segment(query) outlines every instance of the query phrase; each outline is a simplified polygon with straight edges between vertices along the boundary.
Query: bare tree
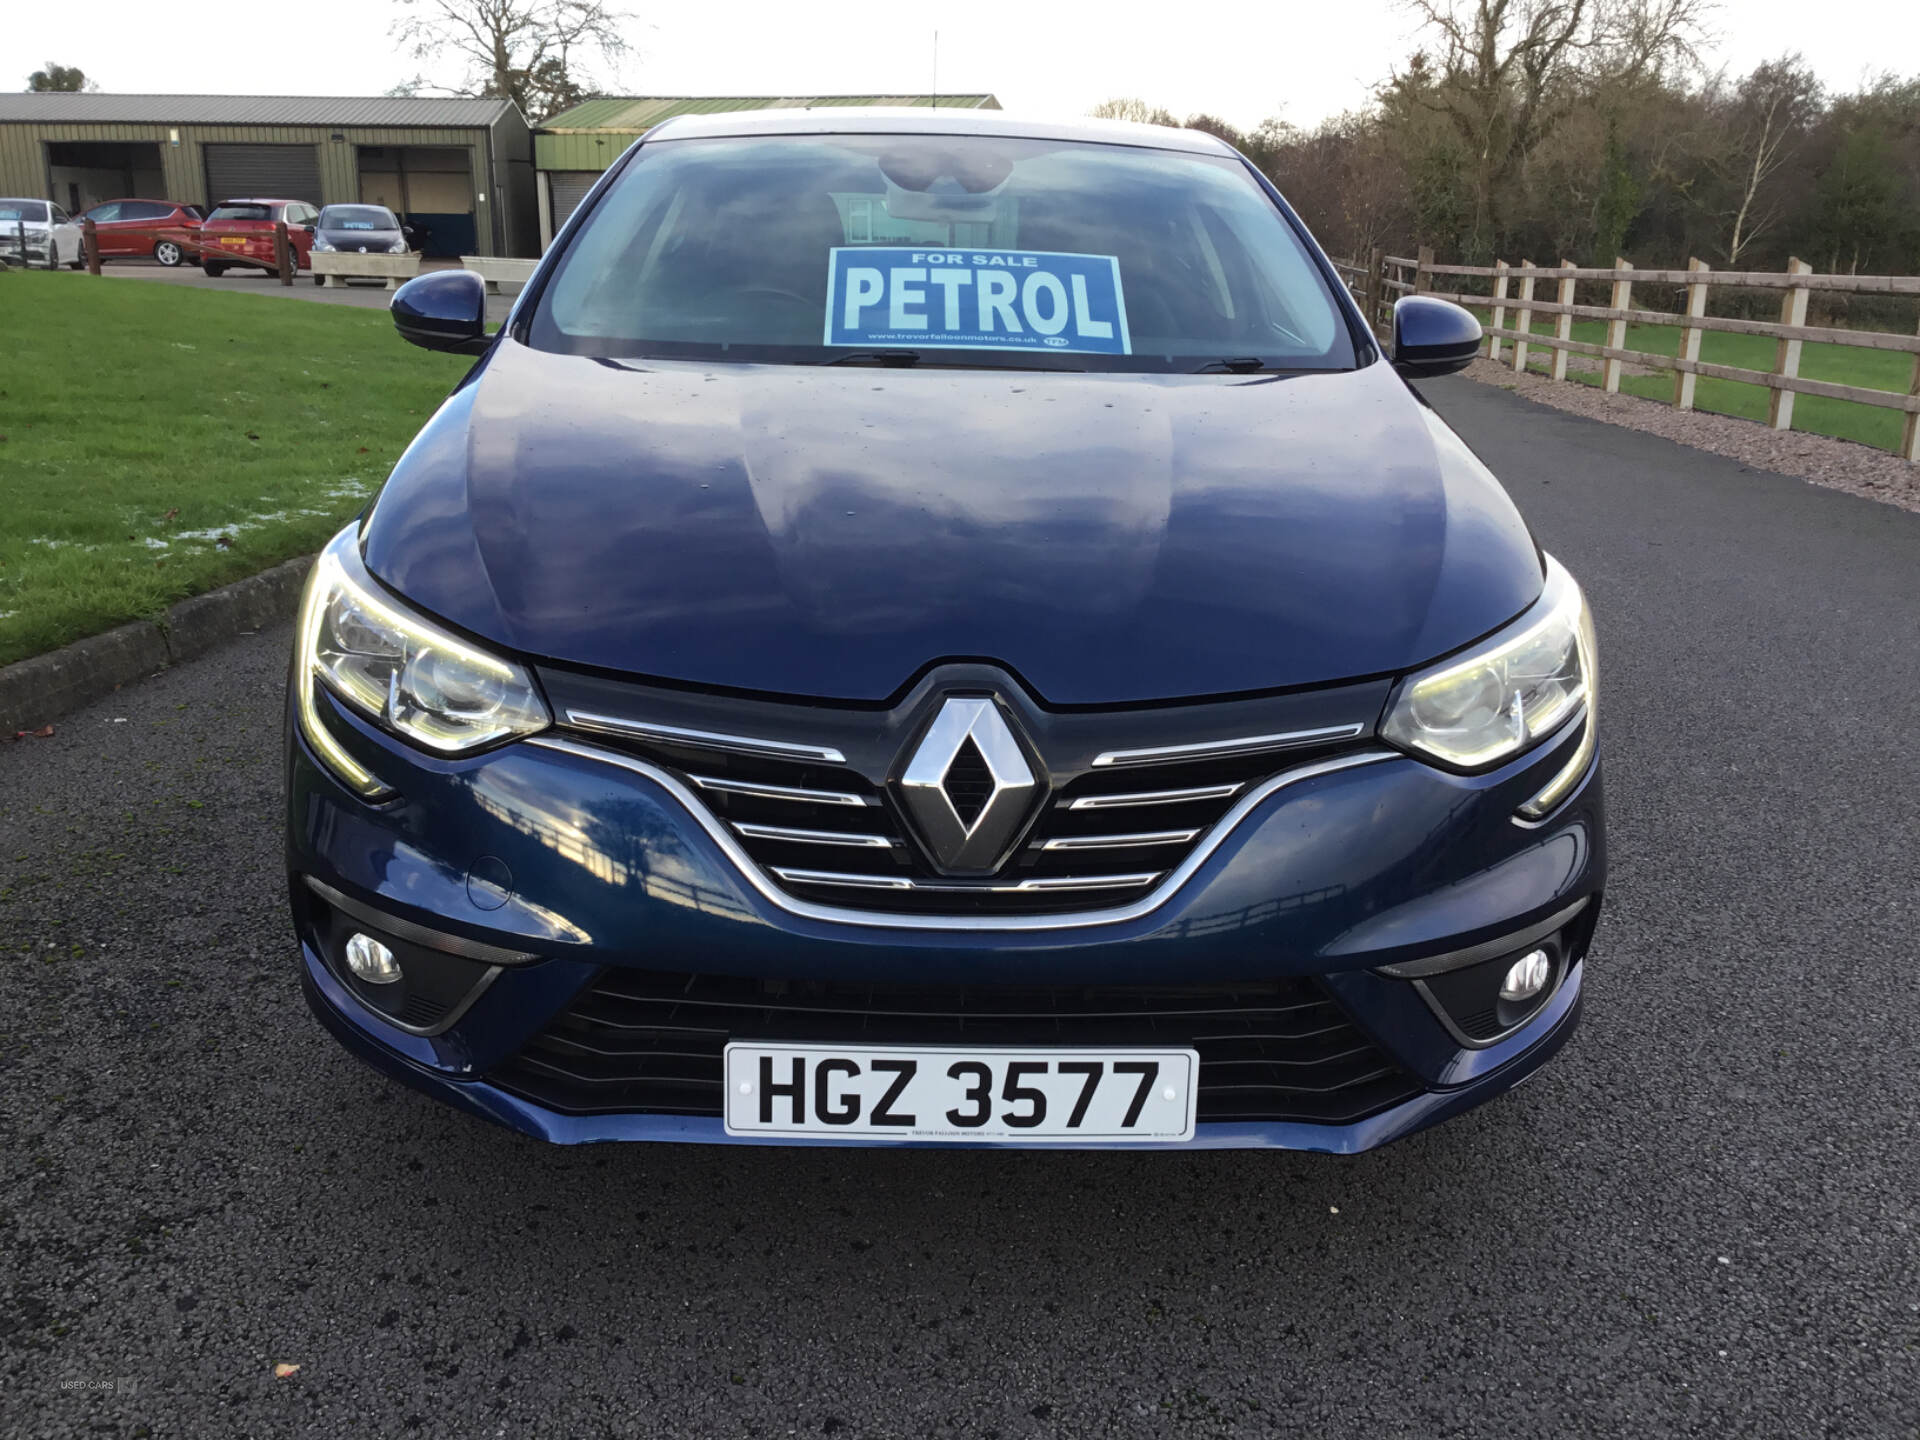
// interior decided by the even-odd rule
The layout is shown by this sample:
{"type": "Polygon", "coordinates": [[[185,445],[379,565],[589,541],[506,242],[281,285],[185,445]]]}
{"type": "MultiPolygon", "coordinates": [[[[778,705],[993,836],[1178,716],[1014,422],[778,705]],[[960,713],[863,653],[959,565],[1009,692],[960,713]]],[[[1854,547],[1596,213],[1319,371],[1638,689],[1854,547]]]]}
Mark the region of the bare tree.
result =
{"type": "Polygon", "coordinates": [[[1180,123],[1174,115],[1163,107],[1151,107],[1141,99],[1130,97],[1114,97],[1095,105],[1088,113],[1092,118],[1116,119],[1174,127],[1178,127],[1180,123]]]}
{"type": "Polygon", "coordinates": [[[1822,86],[1797,53],[1759,66],[1740,81],[1725,110],[1725,126],[1706,162],[1724,185],[1725,204],[1720,213],[1729,226],[1725,247],[1727,265],[1736,265],[1744,252],[1779,219],[1785,208],[1781,173],[1799,152],[1822,108],[1822,86]]]}
{"type": "Polygon", "coordinates": [[[464,73],[457,85],[437,85],[419,77],[396,88],[404,94],[427,90],[511,99],[528,119],[537,122],[594,94],[592,83],[580,66],[583,55],[595,54],[612,66],[631,53],[620,26],[630,16],[607,8],[601,0],[402,0],[406,13],[392,28],[393,38],[419,60],[428,64],[458,64],[464,73]]]}
{"type": "Polygon", "coordinates": [[[1491,245],[1499,226],[1498,206],[1506,181],[1583,96],[1589,81],[1588,67],[1600,59],[1619,74],[1633,74],[1672,62],[1690,62],[1712,0],[1406,0],[1437,49],[1437,68],[1415,85],[1403,74],[1393,82],[1402,94],[1447,117],[1472,156],[1472,237],[1481,249],[1491,245]]]}

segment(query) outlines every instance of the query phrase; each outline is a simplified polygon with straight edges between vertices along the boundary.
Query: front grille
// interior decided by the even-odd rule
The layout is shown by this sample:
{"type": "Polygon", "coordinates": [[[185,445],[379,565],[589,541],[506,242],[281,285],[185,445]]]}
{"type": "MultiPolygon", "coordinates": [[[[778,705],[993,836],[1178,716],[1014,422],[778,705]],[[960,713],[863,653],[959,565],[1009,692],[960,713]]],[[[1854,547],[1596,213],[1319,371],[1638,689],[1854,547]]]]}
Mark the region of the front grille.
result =
{"type": "MultiPolygon", "coordinates": [[[[850,768],[817,761],[724,753],[660,740],[612,742],[676,773],[770,878],[790,893],[810,900],[884,913],[992,916],[1079,911],[1120,904],[1142,896],[1180,864],[1248,790],[1279,773],[1352,748],[1346,737],[1279,750],[1091,768],[1052,791],[1000,870],[984,880],[944,877],[932,866],[903,810],[890,793],[850,768]]],[[[963,819],[976,815],[992,780],[970,741],[946,776],[946,787],[963,819]]]]}
{"type": "Polygon", "coordinates": [[[721,1114],[723,1047],[733,1039],[838,1045],[1192,1047],[1199,1053],[1198,1119],[1202,1122],[1263,1121],[1345,1124],[1370,1116],[1420,1093],[1420,1085],[1367,1038],[1313,980],[1294,978],[1232,984],[1160,986],[962,986],[771,980],[610,969],[489,1079],[553,1110],[574,1114],[659,1113],[712,1117],[721,1114]]]}
{"type": "Polygon", "coordinates": [[[1048,710],[1002,669],[974,662],[953,662],[932,669],[895,703],[882,705],[717,695],[550,667],[539,676],[562,726],[556,744],[618,751],[671,773],[770,884],[810,903],[938,921],[945,917],[1013,917],[1111,909],[1146,897],[1216,832],[1233,808],[1266,781],[1323,761],[1363,757],[1391,682],[1371,680],[1271,696],[1108,710],[1048,710]],[[949,704],[990,696],[1003,726],[975,732],[976,715],[938,774],[938,804],[924,758],[949,704]],[[969,829],[990,820],[986,852],[955,844],[954,828],[969,829]],[[1027,770],[1039,785],[1023,794],[1027,770]]]}

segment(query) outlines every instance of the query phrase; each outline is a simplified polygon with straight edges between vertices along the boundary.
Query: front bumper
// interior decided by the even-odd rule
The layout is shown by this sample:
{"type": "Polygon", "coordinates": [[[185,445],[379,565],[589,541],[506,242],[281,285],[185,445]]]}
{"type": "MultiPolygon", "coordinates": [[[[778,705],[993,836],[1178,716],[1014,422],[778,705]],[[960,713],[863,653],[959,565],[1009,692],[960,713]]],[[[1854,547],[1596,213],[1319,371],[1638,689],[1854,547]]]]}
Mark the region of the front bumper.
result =
{"type": "Polygon", "coordinates": [[[51,237],[44,233],[27,232],[24,250],[16,233],[0,231],[0,258],[14,264],[24,264],[29,267],[45,267],[49,262],[52,246],[51,237]]]}
{"type": "Polygon", "coordinates": [[[1457,777],[1400,756],[1317,777],[1281,791],[1248,815],[1177,892],[1150,913],[1115,923],[1080,923],[1037,932],[919,930],[836,923],[790,912],[752,885],[677,798],[644,777],[581,755],[521,743],[458,763],[429,759],[335,708],[329,718],[400,795],[371,807],[340,786],[289,724],[289,866],[309,1004],[340,1041],[379,1069],[444,1101],[532,1136],[563,1143],[612,1140],[730,1141],[717,1114],[579,1113],[541,1102],[508,1076],[529,1044],[610,972],[749,977],[762,982],[1003,986],[1188,986],[1308,978],[1407,1082],[1382,1108],[1331,1123],[1202,1117],[1189,1148],[1259,1146],[1337,1152],[1363,1151],[1445,1119],[1518,1084],[1563,1045],[1578,1022],[1584,965],[1606,871],[1599,767],[1545,823],[1523,827],[1512,814],[1564,761],[1571,735],[1487,776],[1457,777]],[[449,1024],[405,1026],[374,1009],[341,971],[312,883],[399,926],[534,957],[500,968],[449,1024]],[[1381,976],[1376,969],[1497,943],[1574,909],[1556,988],[1528,1020],[1493,1043],[1464,1043],[1412,981],[1381,976]]]}

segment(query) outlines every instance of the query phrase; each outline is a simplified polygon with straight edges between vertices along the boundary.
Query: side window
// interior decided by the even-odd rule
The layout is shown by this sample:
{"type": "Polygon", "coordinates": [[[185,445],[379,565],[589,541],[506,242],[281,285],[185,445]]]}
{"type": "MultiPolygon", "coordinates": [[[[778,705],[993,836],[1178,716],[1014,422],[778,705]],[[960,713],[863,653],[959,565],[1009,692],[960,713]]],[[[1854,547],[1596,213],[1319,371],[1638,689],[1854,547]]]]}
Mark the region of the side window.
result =
{"type": "Polygon", "coordinates": [[[168,207],[145,202],[130,202],[122,206],[120,219],[142,221],[160,218],[171,212],[168,207]]]}
{"type": "Polygon", "coordinates": [[[69,216],[61,207],[56,204],[51,206],[52,223],[59,225],[69,223],[69,216]]]}

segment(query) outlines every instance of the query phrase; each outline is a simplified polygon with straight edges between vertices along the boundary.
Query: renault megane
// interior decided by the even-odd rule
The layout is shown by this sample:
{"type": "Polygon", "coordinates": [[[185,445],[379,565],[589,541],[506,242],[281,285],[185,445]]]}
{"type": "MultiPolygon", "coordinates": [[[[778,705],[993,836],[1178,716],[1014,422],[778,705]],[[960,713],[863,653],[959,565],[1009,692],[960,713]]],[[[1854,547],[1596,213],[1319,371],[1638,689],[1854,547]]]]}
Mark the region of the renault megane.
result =
{"type": "Polygon", "coordinates": [[[1538,547],[1501,485],[1407,383],[1464,367],[1481,335],[1467,311],[1411,295],[1378,340],[1294,212],[1252,165],[1210,135],[1138,125],[1028,123],[985,112],[823,110],[681,117],[654,129],[615,163],[569,220],[497,334],[488,334],[481,277],[451,270],[410,281],[391,308],[407,340],[478,357],[367,509],[325,548],[304,597],[290,686],[288,860],[307,999],[336,1037],[384,1071],[468,1111],[549,1140],[1369,1148],[1460,1112],[1524,1080],[1570,1036],[1606,873],[1593,623],[1574,577],[1538,547]]]}

